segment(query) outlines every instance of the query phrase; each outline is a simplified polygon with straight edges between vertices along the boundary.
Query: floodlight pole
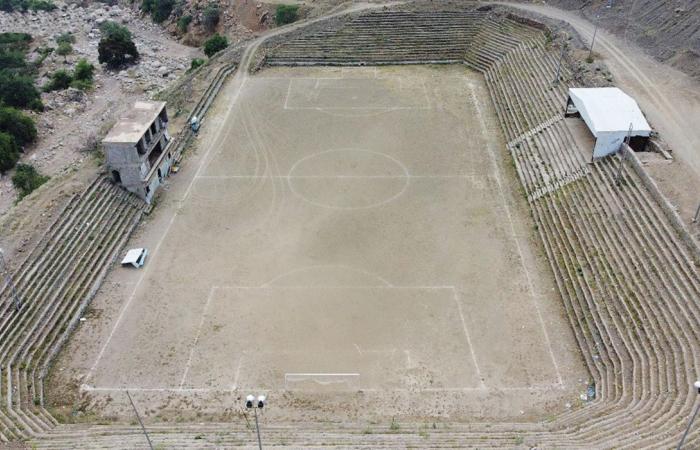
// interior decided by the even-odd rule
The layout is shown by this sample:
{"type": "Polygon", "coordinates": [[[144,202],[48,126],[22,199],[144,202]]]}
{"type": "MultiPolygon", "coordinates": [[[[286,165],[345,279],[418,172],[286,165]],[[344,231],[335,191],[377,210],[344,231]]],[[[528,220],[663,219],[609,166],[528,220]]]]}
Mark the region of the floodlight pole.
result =
{"type": "Polygon", "coordinates": [[[700,217],[700,204],[699,204],[694,217],[693,222],[693,223],[697,223],[697,222],[700,217]]]}
{"type": "Polygon", "coordinates": [[[596,16],[595,26],[591,44],[589,52],[588,59],[589,61],[592,57],[593,49],[595,42],[597,34],[599,23],[599,16],[596,16]]]}
{"type": "Polygon", "coordinates": [[[142,421],[134,403],[132,399],[128,390],[127,389],[126,394],[130,402],[139,423],[141,427],[143,433],[146,438],[147,441],[150,449],[153,450],[153,446],[151,442],[150,438],[142,421]]]}
{"type": "MultiPolygon", "coordinates": [[[[676,449],[677,450],[681,450],[683,446],[691,428],[697,416],[700,411],[700,402],[697,402],[697,405],[692,416],[691,416],[690,420],[682,437],[676,449]]],[[[697,390],[700,396],[700,381],[695,381],[694,386],[697,390]]]]}
{"type": "Polygon", "coordinates": [[[253,408],[254,410],[257,437],[259,450],[262,450],[261,438],[259,425],[257,411],[258,408],[253,408]]]}
{"type": "Polygon", "coordinates": [[[6,264],[4,257],[4,252],[0,248],[0,270],[5,276],[5,287],[9,287],[10,291],[11,301],[13,301],[15,305],[15,309],[18,313],[21,309],[22,305],[21,300],[18,294],[10,272],[6,264]]]}

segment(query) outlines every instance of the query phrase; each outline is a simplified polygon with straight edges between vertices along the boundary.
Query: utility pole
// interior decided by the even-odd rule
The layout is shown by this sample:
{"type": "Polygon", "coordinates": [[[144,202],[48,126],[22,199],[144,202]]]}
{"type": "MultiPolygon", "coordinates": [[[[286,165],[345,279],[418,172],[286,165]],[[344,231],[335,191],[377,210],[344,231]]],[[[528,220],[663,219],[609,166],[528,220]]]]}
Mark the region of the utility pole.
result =
{"type": "Polygon", "coordinates": [[[130,402],[139,423],[141,427],[143,433],[146,438],[147,441],[150,449],[153,450],[153,446],[152,444],[149,436],[142,421],[130,394],[128,390],[127,389],[126,394],[130,402]]]}
{"type": "Polygon", "coordinates": [[[4,256],[4,252],[0,248],[0,270],[4,275],[5,280],[5,284],[4,288],[9,288],[10,290],[11,301],[14,301],[15,309],[18,313],[22,307],[22,303],[20,298],[18,294],[9,269],[6,264],[4,256]]]}
{"type": "Polygon", "coordinates": [[[566,43],[564,39],[565,38],[562,38],[561,47],[560,57],[558,62],[556,74],[554,81],[554,84],[558,84],[560,80],[560,75],[562,62],[564,57],[566,47],[566,43]]]}
{"type": "Polygon", "coordinates": [[[599,25],[600,20],[600,16],[598,15],[597,14],[595,21],[595,26],[591,44],[588,57],[589,62],[592,58],[593,49],[595,42],[599,25]]]}

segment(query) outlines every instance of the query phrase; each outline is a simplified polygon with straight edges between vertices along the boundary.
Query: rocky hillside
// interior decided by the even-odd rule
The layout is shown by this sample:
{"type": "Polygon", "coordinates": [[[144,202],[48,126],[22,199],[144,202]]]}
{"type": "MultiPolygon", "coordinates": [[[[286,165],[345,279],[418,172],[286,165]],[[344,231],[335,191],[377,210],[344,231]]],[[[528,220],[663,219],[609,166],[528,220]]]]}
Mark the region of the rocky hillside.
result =
{"type": "Polygon", "coordinates": [[[644,48],[653,56],[700,80],[700,1],[696,0],[548,0],[548,4],[571,10],[577,9],[590,20],[594,20],[596,16],[600,16],[601,24],[606,30],[623,38],[631,40],[644,48]]]}

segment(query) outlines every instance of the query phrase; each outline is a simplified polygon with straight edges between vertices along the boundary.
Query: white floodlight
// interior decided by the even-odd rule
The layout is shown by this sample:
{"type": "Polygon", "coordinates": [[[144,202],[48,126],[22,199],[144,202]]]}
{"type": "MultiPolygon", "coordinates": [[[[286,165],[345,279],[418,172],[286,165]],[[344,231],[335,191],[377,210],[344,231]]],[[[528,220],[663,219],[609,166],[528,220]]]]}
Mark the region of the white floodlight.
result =
{"type": "Polygon", "coordinates": [[[257,398],[257,407],[262,409],[264,407],[266,398],[264,395],[259,395],[257,398]]]}
{"type": "Polygon", "coordinates": [[[248,409],[252,408],[255,400],[255,397],[252,395],[248,395],[246,398],[246,402],[245,404],[248,409]]]}

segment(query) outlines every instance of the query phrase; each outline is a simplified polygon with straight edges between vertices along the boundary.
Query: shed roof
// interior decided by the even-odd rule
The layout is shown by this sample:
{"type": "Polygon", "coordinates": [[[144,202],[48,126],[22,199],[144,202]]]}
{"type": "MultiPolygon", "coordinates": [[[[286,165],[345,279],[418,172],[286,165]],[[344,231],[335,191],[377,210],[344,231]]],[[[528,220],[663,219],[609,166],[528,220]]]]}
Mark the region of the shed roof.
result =
{"type": "Polygon", "coordinates": [[[627,133],[632,123],[632,136],[648,136],[651,132],[651,128],[635,100],[618,88],[613,87],[605,88],[569,88],[569,96],[594,136],[598,137],[599,133],[614,132],[622,132],[627,133]]]}
{"type": "Polygon", "coordinates": [[[144,134],[151,124],[165,107],[166,102],[137,101],[125,116],[121,117],[103,140],[103,142],[114,143],[137,143],[144,134]]]}

